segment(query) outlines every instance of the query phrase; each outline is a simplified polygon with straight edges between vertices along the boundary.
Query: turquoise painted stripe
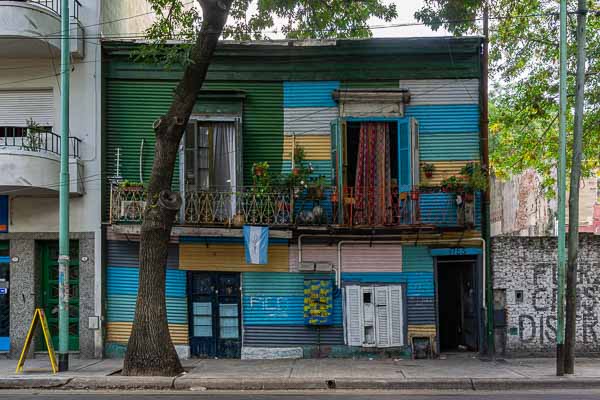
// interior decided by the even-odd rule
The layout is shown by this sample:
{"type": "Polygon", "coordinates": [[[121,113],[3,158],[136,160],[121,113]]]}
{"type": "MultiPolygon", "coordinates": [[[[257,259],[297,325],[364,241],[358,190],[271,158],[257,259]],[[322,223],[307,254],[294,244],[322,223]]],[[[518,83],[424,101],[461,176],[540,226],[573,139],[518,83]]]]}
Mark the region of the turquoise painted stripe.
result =
{"type": "Polygon", "coordinates": [[[284,107],[288,108],[295,107],[336,107],[337,105],[332,96],[332,92],[340,86],[340,81],[295,81],[293,82],[284,82],[284,107]]]}
{"type": "Polygon", "coordinates": [[[267,296],[271,297],[290,296],[304,296],[304,279],[334,279],[334,274],[310,274],[294,273],[272,272],[246,272],[242,274],[242,280],[243,294],[249,296],[267,296]]]}
{"type": "MultiPolygon", "coordinates": [[[[456,199],[454,193],[448,193],[438,192],[436,193],[421,193],[419,201],[421,216],[421,222],[425,224],[431,224],[442,227],[458,226],[458,221],[456,199]]],[[[475,199],[475,227],[480,230],[481,224],[481,194],[477,192],[475,199]]]]}
{"type": "MultiPolygon", "coordinates": [[[[114,294],[107,297],[107,318],[108,322],[133,322],[136,303],[136,295],[116,295],[114,294]]],[[[168,323],[181,324],[188,324],[187,301],[186,297],[166,297],[168,323]]]]}
{"type": "MultiPolygon", "coordinates": [[[[107,290],[108,298],[112,295],[122,295],[126,294],[137,295],[139,278],[139,268],[108,266],[106,274],[107,290]]],[[[166,297],[185,297],[187,292],[186,271],[167,269],[166,274],[166,297]]]]}
{"type": "MultiPolygon", "coordinates": [[[[304,296],[255,296],[243,295],[243,317],[245,325],[304,325],[304,296]]],[[[333,325],[342,325],[342,299],[341,292],[334,296],[333,313],[333,325]]]]}
{"type": "Polygon", "coordinates": [[[419,133],[449,133],[472,132],[479,132],[479,105],[458,105],[434,105],[406,106],[405,113],[405,117],[415,117],[419,122],[419,133]]]}
{"type": "Polygon", "coordinates": [[[421,161],[447,161],[478,160],[480,157],[479,135],[476,131],[471,133],[455,132],[426,133],[420,132],[419,139],[419,154],[421,161]]]}
{"type": "Polygon", "coordinates": [[[434,291],[433,272],[411,272],[389,273],[381,272],[383,273],[342,273],[342,279],[344,284],[359,283],[406,283],[407,287],[407,297],[430,297],[434,296],[434,291]]]}
{"type": "MultiPolygon", "coordinates": [[[[310,177],[311,178],[316,178],[320,176],[325,176],[328,185],[330,185],[332,181],[332,164],[330,160],[306,160],[304,163],[305,167],[311,164],[314,170],[310,177]]],[[[292,168],[291,165],[291,160],[284,160],[282,163],[282,168],[281,170],[283,174],[289,174],[292,168]]]]}
{"type": "Polygon", "coordinates": [[[479,248],[436,248],[430,250],[431,256],[447,256],[468,255],[477,255],[482,254],[482,250],[479,248]]]}
{"type": "Polygon", "coordinates": [[[402,270],[405,272],[429,272],[433,271],[433,259],[429,252],[429,248],[424,246],[402,246],[402,270]]]}

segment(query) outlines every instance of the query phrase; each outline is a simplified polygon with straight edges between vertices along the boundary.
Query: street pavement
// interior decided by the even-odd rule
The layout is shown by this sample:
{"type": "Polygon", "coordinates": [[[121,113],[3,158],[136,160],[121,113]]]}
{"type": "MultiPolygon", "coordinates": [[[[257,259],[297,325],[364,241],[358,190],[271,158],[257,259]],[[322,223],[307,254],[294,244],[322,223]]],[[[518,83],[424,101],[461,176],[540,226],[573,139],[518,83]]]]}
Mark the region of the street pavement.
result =
{"type": "Polygon", "coordinates": [[[189,399],[206,400],[364,400],[368,399],[379,400],[502,400],[593,400],[600,399],[600,391],[564,391],[550,392],[516,391],[495,393],[455,392],[431,393],[389,392],[385,393],[364,391],[325,393],[317,391],[292,393],[288,392],[270,393],[224,393],[206,392],[202,393],[144,392],[127,393],[123,392],[100,393],[78,392],[33,392],[14,391],[10,392],[0,392],[0,400],[37,400],[41,399],[54,400],[139,400],[185,400],[189,399]]]}
{"type": "Polygon", "coordinates": [[[339,390],[463,390],[470,391],[561,389],[600,389],[600,359],[577,359],[575,375],[559,378],[555,377],[555,363],[553,359],[514,359],[486,361],[477,358],[474,354],[446,354],[443,359],[423,360],[387,359],[382,360],[318,359],[278,360],[185,360],[186,373],[176,377],[125,377],[120,375],[122,359],[90,360],[72,359],[70,371],[54,375],[49,372],[48,359],[38,358],[26,361],[23,374],[15,374],[16,360],[0,360],[0,389],[58,389],[81,390],[168,390],[200,392],[206,390],[339,390]]]}

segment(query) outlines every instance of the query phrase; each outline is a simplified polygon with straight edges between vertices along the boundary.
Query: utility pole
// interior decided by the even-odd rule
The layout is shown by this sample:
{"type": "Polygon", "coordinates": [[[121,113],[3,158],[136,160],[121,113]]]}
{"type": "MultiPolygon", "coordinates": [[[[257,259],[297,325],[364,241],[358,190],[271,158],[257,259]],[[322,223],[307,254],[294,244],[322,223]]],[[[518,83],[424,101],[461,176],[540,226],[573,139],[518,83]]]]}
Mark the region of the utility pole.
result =
{"type": "Polygon", "coordinates": [[[69,367],[69,267],[70,260],[69,251],[69,126],[70,63],[69,32],[70,27],[69,0],[61,0],[61,106],[60,177],[59,208],[59,274],[58,278],[59,284],[59,346],[58,357],[59,371],[68,371],[69,367]]]}
{"type": "Polygon", "coordinates": [[[578,0],[577,25],[577,59],[576,82],[576,94],[573,137],[573,148],[570,184],[569,207],[568,256],[568,263],[566,285],[566,306],[565,353],[564,368],[566,374],[574,374],[576,332],[576,311],[577,261],[579,241],[579,220],[578,216],[579,210],[579,189],[580,185],[583,139],[583,126],[585,91],[586,39],[586,21],[587,7],[586,0],[578,0]]]}
{"type": "Polygon", "coordinates": [[[487,353],[489,357],[494,357],[495,350],[494,335],[494,313],[493,290],[493,273],[491,259],[490,218],[490,184],[489,175],[490,171],[489,164],[489,136],[488,81],[489,70],[488,66],[489,60],[489,8],[487,0],[484,5],[483,14],[483,29],[484,41],[482,51],[483,61],[482,59],[481,96],[481,125],[482,137],[481,144],[483,161],[486,172],[486,176],[488,185],[484,194],[483,209],[484,222],[483,227],[483,236],[485,240],[485,261],[486,269],[485,273],[486,277],[486,287],[482,289],[486,291],[486,325],[487,353]]]}
{"type": "Polygon", "coordinates": [[[567,11],[566,0],[560,0],[560,66],[559,101],[560,105],[559,116],[559,155],[558,178],[558,254],[557,283],[558,287],[557,300],[557,350],[556,373],[558,377],[564,375],[564,322],[565,266],[565,208],[566,186],[566,138],[567,84],[567,37],[566,33],[567,23],[567,11]]]}

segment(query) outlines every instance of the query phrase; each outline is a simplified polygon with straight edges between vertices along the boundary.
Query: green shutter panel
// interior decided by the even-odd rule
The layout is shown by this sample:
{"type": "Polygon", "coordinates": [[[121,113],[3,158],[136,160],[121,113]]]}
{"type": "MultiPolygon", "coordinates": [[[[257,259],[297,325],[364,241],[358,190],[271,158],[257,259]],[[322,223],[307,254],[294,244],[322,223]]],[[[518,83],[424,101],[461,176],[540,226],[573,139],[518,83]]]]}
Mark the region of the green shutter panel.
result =
{"type": "Polygon", "coordinates": [[[332,180],[338,194],[337,220],[340,225],[343,221],[343,207],[339,205],[343,204],[343,159],[342,136],[341,132],[342,130],[342,123],[339,118],[331,121],[331,146],[332,180]]]}
{"type": "Polygon", "coordinates": [[[410,143],[411,151],[411,185],[414,187],[418,186],[420,182],[420,170],[419,147],[419,125],[418,121],[414,118],[410,118],[411,138],[411,145],[410,143]]]}
{"type": "Polygon", "coordinates": [[[398,123],[398,152],[399,174],[399,192],[409,192],[411,189],[411,171],[410,164],[411,166],[410,135],[410,129],[409,120],[400,120],[398,123]]]}

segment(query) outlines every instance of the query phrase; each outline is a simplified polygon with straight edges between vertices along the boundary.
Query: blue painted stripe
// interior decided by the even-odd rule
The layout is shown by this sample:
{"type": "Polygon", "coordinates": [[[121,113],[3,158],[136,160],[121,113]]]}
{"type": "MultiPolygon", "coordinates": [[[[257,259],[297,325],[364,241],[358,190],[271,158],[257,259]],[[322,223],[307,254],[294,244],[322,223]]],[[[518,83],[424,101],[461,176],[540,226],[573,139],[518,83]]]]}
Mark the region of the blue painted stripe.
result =
{"type": "MultiPolygon", "coordinates": [[[[139,268],[108,266],[106,274],[107,290],[108,298],[112,295],[117,295],[128,294],[137,295],[139,278],[139,268]]],[[[167,269],[166,274],[166,297],[185,297],[187,285],[186,278],[186,271],[167,269]]]]}
{"type": "MultiPolygon", "coordinates": [[[[108,296],[107,301],[107,318],[108,322],[133,322],[136,303],[136,295],[117,295],[113,294],[108,296]]],[[[188,324],[187,299],[184,297],[166,297],[167,309],[167,317],[169,323],[178,324],[188,324]]]]}
{"type": "Polygon", "coordinates": [[[243,294],[249,296],[266,296],[270,297],[291,296],[304,296],[304,279],[334,279],[334,274],[308,273],[304,274],[300,273],[276,272],[246,272],[242,274],[242,280],[243,294]]]}
{"type": "MultiPolygon", "coordinates": [[[[328,185],[330,185],[332,181],[332,164],[330,160],[306,160],[302,165],[308,166],[310,162],[314,170],[312,174],[311,173],[310,178],[316,178],[323,175],[326,179],[328,185]]],[[[283,174],[289,174],[291,171],[291,160],[284,160],[282,163],[282,168],[281,170],[283,174]]]]}
{"type": "Polygon", "coordinates": [[[334,90],[338,89],[340,85],[340,81],[298,81],[296,82],[284,82],[284,107],[288,108],[295,107],[334,107],[338,104],[333,100],[332,93],[334,90]]]}
{"type": "Polygon", "coordinates": [[[429,272],[433,271],[433,259],[429,252],[429,248],[424,246],[402,246],[402,270],[405,272],[429,272]]]}
{"type": "MultiPolygon", "coordinates": [[[[453,193],[435,192],[437,193],[422,193],[419,199],[419,203],[421,215],[421,222],[424,224],[431,224],[442,227],[458,226],[458,220],[456,199],[456,195],[453,193]]],[[[481,194],[477,193],[475,197],[475,227],[480,230],[481,224],[481,194]]]]}
{"type": "Polygon", "coordinates": [[[471,132],[479,132],[479,105],[425,105],[415,106],[407,105],[405,111],[405,117],[415,117],[419,122],[419,133],[438,133],[471,132]]]}
{"type": "Polygon", "coordinates": [[[0,352],[5,352],[10,350],[10,337],[0,337],[0,352]]]}
{"type": "Polygon", "coordinates": [[[8,196],[9,195],[1,195],[0,198],[0,232],[8,232],[9,205],[8,196]]]}
{"type": "MultiPolygon", "coordinates": [[[[245,325],[304,325],[304,296],[249,296],[245,295],[243,298],[243,317],[245,325]]],[[[342,300],[341,291],[334,296],[333,313],[333,325],[342,325],[342,300]]]]}
{"type": "MultiPolygon", "coordinates": [[[[198,237],[186,236],[182,236],[178,239],[180,243],[217,243],[234,244],[238,244],[243,245],[244,241],[243,237],[198,237]]],[[[269,244],[278,245],[288,245],[288,239],[274,238],[269,238],[269,244]]]]}
{"type": "Polygon", "coordinates": [[[389,273],[381,272],[383,273],[342,273],[342,279],[345,284],[354,283],[407,283],[407,296],[412,297],[430,297],[434,296],[433,272],[411,272],[389,273]]]}
{"type": "Polygon", "coordinates": [[[482,250],[479,248],[437,248],[430,251],[432,256],[446,256],[467,255],[477,255],[482,254],[482,250]]]}
{"type": "Polygon", "coordinates": [[[421,132],[419,136],[419,156],[422,161],[457,161],[478,160],[480,157],[480,142],[479,133],[475,131],[470,133],[458,132],[450,133],[446,132],[434,133],[425,133],[421,132]]]}

